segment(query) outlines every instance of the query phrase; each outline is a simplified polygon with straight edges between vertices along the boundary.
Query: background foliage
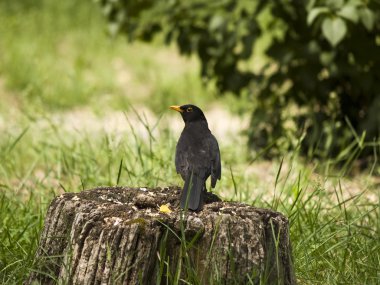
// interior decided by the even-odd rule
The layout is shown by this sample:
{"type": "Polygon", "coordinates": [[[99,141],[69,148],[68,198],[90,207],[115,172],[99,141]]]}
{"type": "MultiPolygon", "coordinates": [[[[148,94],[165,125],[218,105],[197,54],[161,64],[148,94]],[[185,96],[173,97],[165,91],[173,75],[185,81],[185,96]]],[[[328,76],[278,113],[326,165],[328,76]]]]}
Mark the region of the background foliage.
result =
{"type": "MultiPolygon", "coordinates": [[[[150,41],[159,33],[167,43],[175,42],[180,52],[185,55],[196,54],[201,61],[201,77],[205,80],[214,82],[221,93],[232,92],[237,95],[246,94],[251,97],[253,112],[249,133],[251,146],[260,149],[267,145],[287,147],[295,147],[302,136],[302,148],[317,155],[321,153],[336,155],[341,147],[354,138],[362,137],[362,142],[372,142],[380,137],[380,116],[376,113],[380,106],[380,0],[349,0],[241,1],[237,0],[207,1],[200,0],[150,1],[99,0],[110,23],[112,33],[125,33],[130,41],[137,40],[150,41]],[[261,51],[267,58],[259,69],[254,69],[255,53],[261,51]]],[[[278,148],[272,147],[272,154],[278,148]]]]}

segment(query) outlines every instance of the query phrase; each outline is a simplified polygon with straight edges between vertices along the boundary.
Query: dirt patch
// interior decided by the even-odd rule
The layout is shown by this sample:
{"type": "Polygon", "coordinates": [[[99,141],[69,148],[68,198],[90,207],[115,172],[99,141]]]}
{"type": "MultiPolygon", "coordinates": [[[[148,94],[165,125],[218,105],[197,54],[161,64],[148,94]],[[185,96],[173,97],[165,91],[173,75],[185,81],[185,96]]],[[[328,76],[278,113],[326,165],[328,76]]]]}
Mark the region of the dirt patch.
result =
{"type": "Polygon", "coordinates": [[[373,203],[379,203],[380,177],[372,176],[367,173],[363,173],[352,176],[344,177],[327,177],[316,172],[313,165],[303,165],[296,163],[291,164],[285,161],[283,162],[276,186],[276,180],[280,165],[280,161],[273,161],[257,161],[243,169],[241,169],[244,179],[248,181],[252,181],[254,195],[266,201],[272,201],[274,197],[281,195],[281,189],[286,189],[293,186],[296,188],[298,183],[299,175],[301,175],[300,185],[306,193],[310,193],[318,188],[325,192],[331,200],[338,204],[344,201],[353,201],[356,197],[362,201],[373,203]]]}
{"type": "Polygon", "coordinates": [[[21,107],[21,103],[17,96],[13,92],[9,91],[6,87],[5,79],[0,77],[0,130],[5,129],[6,129],[6,126],[18,116],[20,112],[19,111],[21,107]],[[12,120],[10,120],[6,117],[10,114],[12,114],[12,120]]]}

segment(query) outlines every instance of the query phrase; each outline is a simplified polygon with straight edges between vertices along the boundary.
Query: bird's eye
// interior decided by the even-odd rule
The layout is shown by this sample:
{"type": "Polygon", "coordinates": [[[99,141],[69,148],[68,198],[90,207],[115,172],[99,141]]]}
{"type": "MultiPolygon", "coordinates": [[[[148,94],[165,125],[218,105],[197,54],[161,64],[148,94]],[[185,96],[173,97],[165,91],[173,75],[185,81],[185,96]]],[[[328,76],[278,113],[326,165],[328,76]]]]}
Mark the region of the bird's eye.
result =
{"type": "Polygon", "coordinates": [[[193,108],[191,107],[189,107],[185,110],[188,112],[192,112],[193,110],[193,108]]]}

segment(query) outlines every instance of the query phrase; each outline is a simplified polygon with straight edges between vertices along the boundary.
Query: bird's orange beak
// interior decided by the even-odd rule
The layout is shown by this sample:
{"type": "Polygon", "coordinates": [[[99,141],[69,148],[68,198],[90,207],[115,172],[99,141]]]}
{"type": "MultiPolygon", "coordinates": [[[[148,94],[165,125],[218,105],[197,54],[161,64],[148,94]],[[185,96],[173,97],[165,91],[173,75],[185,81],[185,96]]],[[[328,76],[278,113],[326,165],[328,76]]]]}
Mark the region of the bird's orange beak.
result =
{"type": "Polygon", "coordinates": [[[181,113],[184,112],[180,107],[181,106],[177,106],[173,105],[174,106],[170,106],[170,109],[177,111],[181,113]]]}

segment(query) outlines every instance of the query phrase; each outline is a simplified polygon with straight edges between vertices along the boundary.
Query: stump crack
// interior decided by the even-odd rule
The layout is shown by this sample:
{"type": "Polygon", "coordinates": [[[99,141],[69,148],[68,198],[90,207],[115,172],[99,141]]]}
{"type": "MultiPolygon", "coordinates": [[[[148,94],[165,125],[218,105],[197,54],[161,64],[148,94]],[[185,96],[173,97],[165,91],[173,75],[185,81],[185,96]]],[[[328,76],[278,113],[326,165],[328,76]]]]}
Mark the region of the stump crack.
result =
{"type": "MultiPolygon", "coordinates": [[[[135,262],[137,259],[138,253],[137,249],[138,249],[139,240],[140,240],[139,226],[136,226],[136,229],[135,242],[133,243],[132,252],[131,251],[132,256],[129,263],[128,271],[134,266],[135,262]]],[[[129,274],[127,280],[125,281],[129,281],[125,283],[129,284],[133,284],[129,282],[133,282],[132,278],[134,274],[129,274]]],[[[134,273],[137,275],[138,273],[139,272],[134,273]]]]}

